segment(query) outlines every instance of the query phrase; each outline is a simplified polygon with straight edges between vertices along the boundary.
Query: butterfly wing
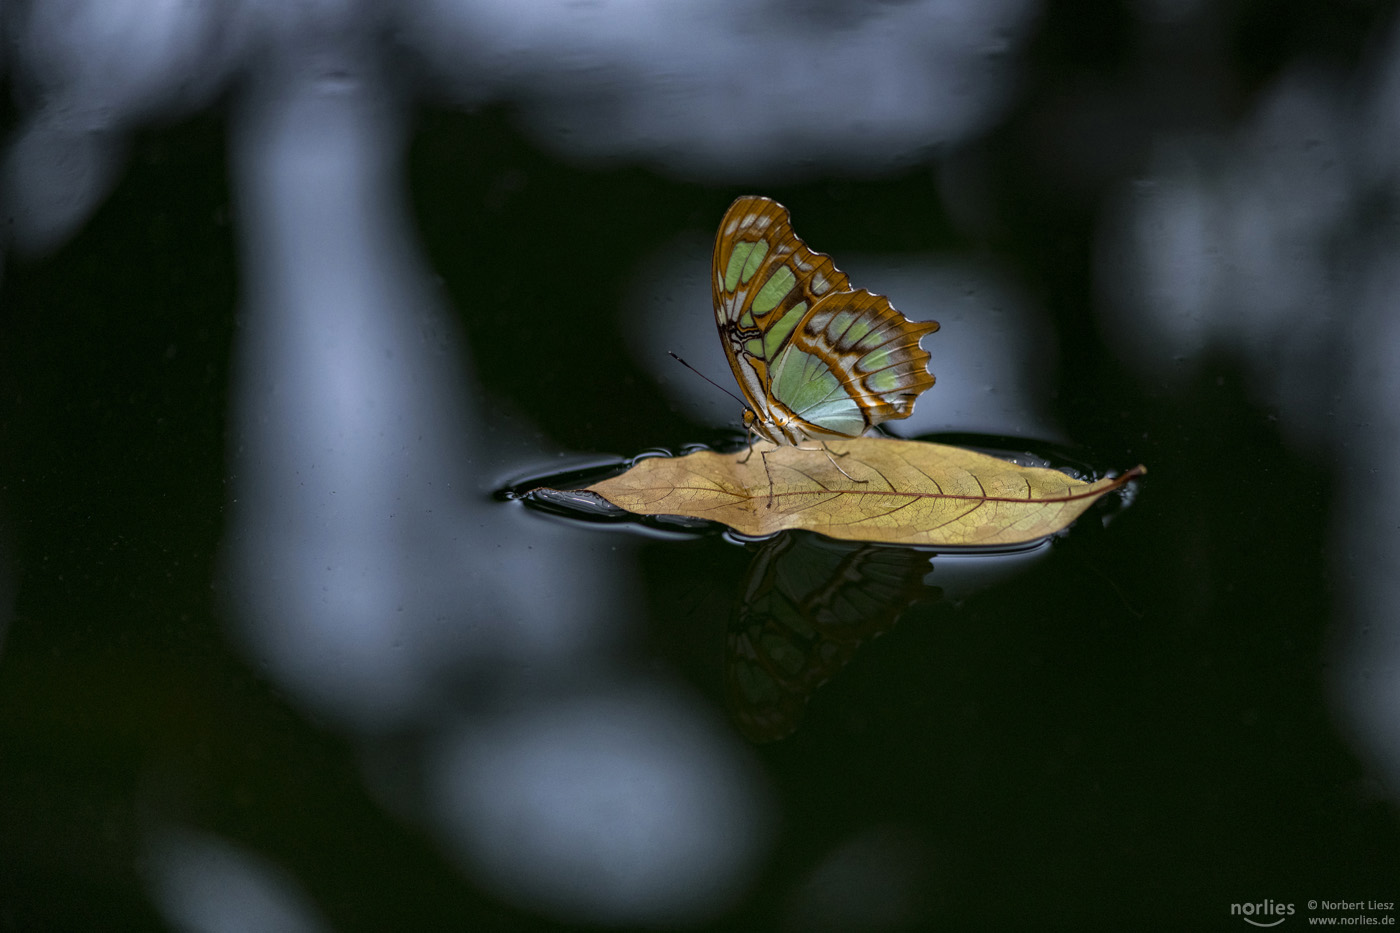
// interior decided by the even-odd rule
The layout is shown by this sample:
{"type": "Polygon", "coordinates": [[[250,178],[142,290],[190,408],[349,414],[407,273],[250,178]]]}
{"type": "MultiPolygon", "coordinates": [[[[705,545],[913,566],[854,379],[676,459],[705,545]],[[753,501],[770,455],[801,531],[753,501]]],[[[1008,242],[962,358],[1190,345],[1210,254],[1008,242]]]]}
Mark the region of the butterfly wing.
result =
{"type": "Polygon", "coordinates": [[[771,368],[770,395],[795,415],[808,436],[857,436],[883,421],[907,418],[913,411],[917,396],[935,383],[927,368],[931,356],[919,346],[921,337],[938,329],[937,322],[915,323],[908,320],[883,297],[861,290],[832,294],[816,303],[780,350],[771,368]]]}
{"type": "Polygon", "coordinates": [[[778,350],[819,296],[849,289],[849,279],[835,267],[830,257],[813,252],[793,233],[786,208],[770,199],[750,196],[737,199],[724,215],[716,240],[712,266],[712,286],[716,320],[728,361],[742,392],[760,424],[771,424],[774,416],[769,403],[770,361],[776,361],[778,350]]]}
{"type": "Polygon", "coordinates": [[[918,394],[935,384],[926,367],[931,357],[919,347],[919,338],[938,329],[937,322],[911,323],[882,296],[850,289],[849,281],[828,256],[811,250],[793,231],[787,209],[770,199],[750,196],[734,201],[721,223],[713,257],[712,282],[716,320],[732,371],[754,414],[753,430],[776,443],[796,443],[811,436],[858,436],[875,424],[911,415],[918,394]]]}

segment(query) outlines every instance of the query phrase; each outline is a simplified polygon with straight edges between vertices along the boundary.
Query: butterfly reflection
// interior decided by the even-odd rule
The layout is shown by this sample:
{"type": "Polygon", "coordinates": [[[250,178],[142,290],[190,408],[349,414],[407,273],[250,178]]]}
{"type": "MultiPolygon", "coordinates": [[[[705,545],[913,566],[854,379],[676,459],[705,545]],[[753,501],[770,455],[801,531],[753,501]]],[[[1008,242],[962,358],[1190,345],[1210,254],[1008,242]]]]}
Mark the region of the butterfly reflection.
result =
{"type": "Polygon", "coordinates": [[[813,693],[850,662],[862,644],[893,627],[905,610],[916,601],[939,598],[940,590],[922,583],[930,569],[929,554],[909,549],[834,541],[813,535],[784,534],[767,541],[753,558],[727,638],[726,695],[730,711],[744,736],[756,743],[774,742],[794,732],[813,693]]]}

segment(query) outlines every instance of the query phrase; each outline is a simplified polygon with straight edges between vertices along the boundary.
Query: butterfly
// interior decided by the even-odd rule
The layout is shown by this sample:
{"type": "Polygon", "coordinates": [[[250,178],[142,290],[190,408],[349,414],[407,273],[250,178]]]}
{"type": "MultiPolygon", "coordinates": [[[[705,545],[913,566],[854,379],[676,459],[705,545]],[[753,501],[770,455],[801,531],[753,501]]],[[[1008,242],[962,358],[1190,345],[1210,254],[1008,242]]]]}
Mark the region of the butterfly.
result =
{"type": "Polygon", "coordinates": [[[910,416],[919,395],[936,381],[926,368],[931,356],[920,347],[920,338],[939,329],[938,322],[912,323],[883,296],[851,288],[848,277],[837,269],[829,256],[813,251],[794,233],[787,208],[766,197],[746,196],[733,201],[720,224],[713,255],[712,282],[716,320],[728,361],[746,401],[744,420],[747,431],[776,445],[800,445],[804,440],[860,436],[878,423],[910,416]]]}

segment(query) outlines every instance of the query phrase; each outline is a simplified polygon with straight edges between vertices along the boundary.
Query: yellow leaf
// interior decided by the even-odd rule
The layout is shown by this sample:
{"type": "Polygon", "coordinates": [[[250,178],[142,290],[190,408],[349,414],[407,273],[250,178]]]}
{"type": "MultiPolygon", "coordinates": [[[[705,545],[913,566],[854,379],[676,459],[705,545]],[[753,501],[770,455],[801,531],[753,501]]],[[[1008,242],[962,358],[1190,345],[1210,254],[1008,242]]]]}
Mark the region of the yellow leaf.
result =
{"type": "Polygon", "coordinates": [[[828,441],[834,461],[819,446],[812,450],[762,443],[733,455],[704,451],[681,457],[643,459],[624,474],[587,487],[617,507],[642,515],[679,515],[718,521],[746,535],[765,535],[788,529],[804,529],[841,539],[929,546],[1002,546],[1036,541],[1069,525],[1099,497],[1147,471],[1141,465],[1116,478],[1086,483],[1054,470],[1024,467],[984,454],[946,445],[881,438],[859,438],[828,441]]]}

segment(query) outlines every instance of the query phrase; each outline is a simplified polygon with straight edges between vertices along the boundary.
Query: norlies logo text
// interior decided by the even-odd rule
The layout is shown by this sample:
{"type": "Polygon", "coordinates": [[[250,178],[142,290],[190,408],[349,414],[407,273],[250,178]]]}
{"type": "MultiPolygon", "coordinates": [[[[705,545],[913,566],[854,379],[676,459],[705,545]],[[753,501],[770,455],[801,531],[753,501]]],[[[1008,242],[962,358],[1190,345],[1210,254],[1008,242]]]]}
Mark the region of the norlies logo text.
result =
{"type": "Polygon", "coordinates": [[[1232,904],[1230,910],[1232,916],[1239,916],[1252,925],[1260,927],[1272,927],[1282,923],[1289,916],[1295,913],[1295,907],[1292,903],[1284,904],[1268,900],[1256,903],[1232,904]],[[1255,917],[1260,920],[1250,919],[1255,917]]]}

